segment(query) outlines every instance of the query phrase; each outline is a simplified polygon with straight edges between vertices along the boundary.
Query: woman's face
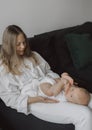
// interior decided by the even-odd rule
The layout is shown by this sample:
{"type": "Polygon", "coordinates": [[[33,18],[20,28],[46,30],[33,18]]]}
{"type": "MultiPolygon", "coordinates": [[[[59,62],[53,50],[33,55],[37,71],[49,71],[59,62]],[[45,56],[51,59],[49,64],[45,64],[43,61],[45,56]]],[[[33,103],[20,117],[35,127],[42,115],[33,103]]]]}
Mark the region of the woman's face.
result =
{"type": "Polygon", "coordinates": [[[23,34],[19,34],[17,38],[16,49],[17,54],[21,56],[25,54],[24,53],[26,46],[26,42],[24,37],[23,34]]]}

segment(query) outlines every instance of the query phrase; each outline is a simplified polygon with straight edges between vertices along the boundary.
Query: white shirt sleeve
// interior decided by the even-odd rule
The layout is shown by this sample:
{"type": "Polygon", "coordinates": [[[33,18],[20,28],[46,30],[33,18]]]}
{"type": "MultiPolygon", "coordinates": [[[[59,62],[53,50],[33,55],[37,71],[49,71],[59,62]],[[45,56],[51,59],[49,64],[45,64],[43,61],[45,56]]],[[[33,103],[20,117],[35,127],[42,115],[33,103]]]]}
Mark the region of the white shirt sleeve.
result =
{"type": "Polygon", "coordinates": [[[3,75],[5,76],[0,76],[0,98],[4,101],[6,105],[17,110],[18,112],[22,112],[26,114],[28,113],[28,109],[27,102],[28,96],[26,95],[21,94],[20,91],[21,90],[19,90],[17,85],[14,85],[10,86],[9,81],[7,77],[7,75],[3,75]],[[15,89],[10,89],[13,87],[15,89]]]}
{"type": "Polygon", "coordinates": [[[92,93],[90,93],[90,100],[88,106],[88,107],[92,109],[92,93]]]}
{"type": "Polygon", "coordinates": [[[40,64],[43,64],[43,68],[42,68],[45,72],[46,76],[49,77],[53,78],[53,79],[61,77],[58,75],[58,74],[52,71],[50,66],[45,59],[44,59],[36,52],[33,53],[37,56],[36,57],[40,64]]]}

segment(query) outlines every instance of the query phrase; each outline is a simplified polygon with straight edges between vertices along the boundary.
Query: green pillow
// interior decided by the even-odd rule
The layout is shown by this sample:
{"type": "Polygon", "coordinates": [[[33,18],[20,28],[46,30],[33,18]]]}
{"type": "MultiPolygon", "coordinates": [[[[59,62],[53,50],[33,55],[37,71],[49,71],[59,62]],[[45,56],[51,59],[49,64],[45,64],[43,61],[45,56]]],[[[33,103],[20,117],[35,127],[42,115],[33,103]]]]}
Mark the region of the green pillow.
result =
{"type": "Polygon", "coordinates": [[[78,34],[70,33],[72,34],[67,34],[65,37],[67,44],[68,47],[73,61],[74,65],[77,69],[80,69],[85,67],[89,64],[92,63],[92,40],[90,34],[78,34]]]}

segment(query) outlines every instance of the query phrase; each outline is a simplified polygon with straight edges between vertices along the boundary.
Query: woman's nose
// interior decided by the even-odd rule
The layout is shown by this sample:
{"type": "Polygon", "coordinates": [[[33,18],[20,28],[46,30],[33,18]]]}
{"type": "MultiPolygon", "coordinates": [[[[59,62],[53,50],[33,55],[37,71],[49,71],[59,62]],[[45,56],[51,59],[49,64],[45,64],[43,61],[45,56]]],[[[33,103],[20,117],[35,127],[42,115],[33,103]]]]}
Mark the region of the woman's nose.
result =
{"type": "Polygon", "coordinates": [[[22,42],[20,46],[21,48],[25,48],[24,44],[22,42]]]}

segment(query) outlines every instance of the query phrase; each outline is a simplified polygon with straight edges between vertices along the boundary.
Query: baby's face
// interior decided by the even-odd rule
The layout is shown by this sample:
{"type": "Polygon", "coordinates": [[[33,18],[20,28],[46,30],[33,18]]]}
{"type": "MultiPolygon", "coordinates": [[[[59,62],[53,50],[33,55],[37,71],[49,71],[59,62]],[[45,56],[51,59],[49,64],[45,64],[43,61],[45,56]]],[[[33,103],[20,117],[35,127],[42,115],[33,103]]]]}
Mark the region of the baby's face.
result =
{"type": "Polygon", "coordinates": [[[79,88],[77,87],[72,86],[69,88],[68,89],[65,93],[66,98],[69,102],[76,103],[76,101],[78,97],[76,97],[77,93],[79,93],[79,88]]]}
{"type": "Polygon", "coordinates": [[[67,101],[78,104],[83,105],[88,105],[90,98],[90,96],[85,89],[73,86],[72,86],[68,88],[66,92],[65,90],[65,94],[67,101]]]}

